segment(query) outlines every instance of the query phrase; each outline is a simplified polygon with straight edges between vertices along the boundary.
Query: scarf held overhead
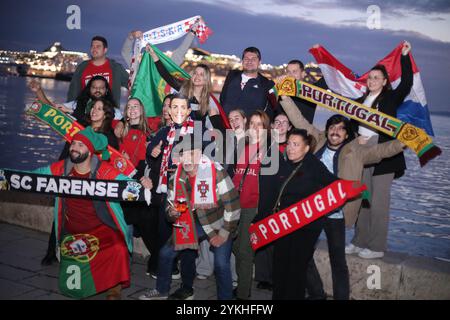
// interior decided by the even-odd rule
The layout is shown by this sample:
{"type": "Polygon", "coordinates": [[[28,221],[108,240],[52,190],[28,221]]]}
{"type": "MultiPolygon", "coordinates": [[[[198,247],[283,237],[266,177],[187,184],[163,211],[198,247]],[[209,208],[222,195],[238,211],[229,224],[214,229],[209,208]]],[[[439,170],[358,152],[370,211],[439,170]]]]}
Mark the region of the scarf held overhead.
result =
{"type": "Polygon", "coordinates": [[[151,199],[151,194],[150,190],[144,188],[141,184],[134,180],[102,180],[67,177],[38,174],[30,172],[5,169],[0,169],[0,190],[10,190],[45,194],[66,197],[89,198],[94,200],[109,201],[146,201],[149,206],[151,199]]]}
{"type": "Polygon", "coordinates": [[[194,32],[202,45],[212,33],[212,31],[206,24],[201,16],[195,16],[190,18],[167,25],[152,29],[143,33],[142,39],[136,39],[133,49],[133,54],[131,62],[130,74],[128,87],[131,91],[131,87],[134,82],[139,67],[141,50],[148,44],[157,44],[172,41],[180,38],[184,36],[189,32],[192,25],[198,21],[197,30],[194,32]]]}
{"type": "MultiPolygon", "coordinates": [[[[34,102],[26,111],[27,115],[31,115],[48,125],[55,131],[63,137],[67,142],[71,143],[74,135],[85,128],[77,122],[71,117],[65,113],[49,105],[39,102],[34,102]]],[[[110,153],[110,162],[119,172],[131,178],[137,171],[131,161],[123,157],[121,153],[117,150],[108,145],[108,150],[110,153]]]]}
{"type": "Polygon", "coordinates": [[[326,90],[302,81],[298,81],[291,77],[287,77],[277,83],[275,87],[275,92],[279,95],[295,96],[317,104],[317,105],[348,117],[397,139],[414,151],[419,158],[420,164],[422,167],[430,160],[441,154],[441,150],[433,144],[432,139],[425,131],[419,128],[383,113],[375,109],[366,106],[332,92],[326,90]]]}
{"type": "Polygon", "coordinates": [[[250,226],[249,231],[252,249],[256,251],[257,249],[262,247],[305,226],[312,222],[344,205],[346,201],[356,197],[368,188],[364,185],[362,185],[358,182],[346,180],[337,180],[323,189],[304,199],[250,226]]]}

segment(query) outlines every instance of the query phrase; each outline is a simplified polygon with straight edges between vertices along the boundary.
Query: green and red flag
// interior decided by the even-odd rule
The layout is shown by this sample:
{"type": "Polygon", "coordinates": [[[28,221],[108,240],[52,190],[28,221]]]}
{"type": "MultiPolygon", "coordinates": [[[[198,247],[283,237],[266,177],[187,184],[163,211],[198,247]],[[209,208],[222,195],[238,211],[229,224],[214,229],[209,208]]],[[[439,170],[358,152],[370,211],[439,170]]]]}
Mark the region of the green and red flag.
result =
{"type": "Polygon", "coordinates": [[[66,234],[60,244],[61,253],[61,257],[59,273],[59,288],[62,294],[74,298],[85,298],[97,294],[114,287],[119,284],[123,287],[128,287],[130,283],[130,267],[129,254],[124,240],[120,232],[116,231],[105,225],[101,225],[88,233],[78,234],[66,234]]]}
{"type": "MultiPolygon", "coordinates": [[[[130,92],[130,97],[135,97],[141,100],[144,106],[145,112],[147,117],[159,117],[162,113],[162,105],[164,97],[170,93],[170,87],[167,83],[161,76],[158,71],[155,63],[149,54],[144,51],[139,67],[130,92]]],[[[173,76],[181,80],[188,80],[191,76],[175,63],[154,45],[149,44],[152,48],[167,71],[173,76]]],[[[212,99],[216,105],[223,122],[226,128],[230,128],[227,116],[226,115],[218,100],[211,94],[212,99]]]]}

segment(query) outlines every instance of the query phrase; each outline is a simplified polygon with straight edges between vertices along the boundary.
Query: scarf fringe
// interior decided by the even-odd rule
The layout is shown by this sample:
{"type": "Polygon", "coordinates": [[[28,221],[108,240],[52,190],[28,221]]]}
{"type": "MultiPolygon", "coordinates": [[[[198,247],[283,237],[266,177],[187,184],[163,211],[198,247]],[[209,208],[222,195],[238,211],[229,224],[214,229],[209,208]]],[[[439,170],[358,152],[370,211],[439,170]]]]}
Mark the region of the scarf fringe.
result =
{"type": "Polygon", "coordinates": [[[442,154],[442,150],[438,147],[436,146],[434,146],[432,147],[419,157],[420,166],[422,167],[426,165],[429,161],[442,154]]]}

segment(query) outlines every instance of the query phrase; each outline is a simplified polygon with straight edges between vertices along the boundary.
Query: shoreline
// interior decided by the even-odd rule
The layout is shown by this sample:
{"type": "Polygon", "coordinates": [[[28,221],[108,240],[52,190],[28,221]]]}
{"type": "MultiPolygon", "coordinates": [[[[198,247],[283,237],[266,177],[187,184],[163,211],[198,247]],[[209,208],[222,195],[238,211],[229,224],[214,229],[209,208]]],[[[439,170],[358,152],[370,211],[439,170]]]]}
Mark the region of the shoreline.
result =
{"type": "MultiPolygon", "coordinates": [[[[351,299],[361,300],[382,299],[396,300],[411,299],[450,299],[450,262],[430,257],[414,256],[405,253],[387,252],[383,259],[364,260],[354,255],[346,255],[350,275],[351,299]]],[[[51,227],[53,215],[53,201],[52,197],[28,193],[10,192],[0,194],[0,221],[10,224],[48,233],[51,227]]],[[[326,241],[321,241],[317,247],[315,254],[315,261],[323,282],[327,295],[332,296],[332,283],[330,266],[326,241]]],[[[148,254],[141,239],[134,238],[134,253],[145,258],[148,254]]]]}

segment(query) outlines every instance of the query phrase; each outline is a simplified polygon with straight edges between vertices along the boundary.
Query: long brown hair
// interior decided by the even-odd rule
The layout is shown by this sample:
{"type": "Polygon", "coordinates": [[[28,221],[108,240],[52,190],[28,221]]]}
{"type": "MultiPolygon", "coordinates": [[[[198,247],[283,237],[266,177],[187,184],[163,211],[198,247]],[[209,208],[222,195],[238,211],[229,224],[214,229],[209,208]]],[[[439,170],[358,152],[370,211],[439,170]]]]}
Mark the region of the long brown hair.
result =
{"type": "Polygon", "coordinates": [[[136,100],[139,104],[141,112],[140,119],[139,117],[138,129],[142,131],[143,132],[145,136],[149,135],[151,130],[149,128],[145,114],[144,106],[140,99],[139,99],[135,97],[131,97],[128,101],[125,107],[124,112],[125,119],[124,126],[121,136],[122,140],[128,133],[130,129],[131,125],[127,115],[128,107],[128,102],[132,100],[136,100]]]}
{"type": "MultiPolygon", "coordinates": [[[[209,109],[210,94],[212,90],[211,73],[210,68],[204,64],[200,64],[195,67],[194,72],[196,68],[200,68],[204,70],[205,78],[205,84],[202,89],[200,96],[199,107],[199,112],[201,116],[205,116],[209,109]]],[[[183,83],[180,93],[188,96],[190,100],[194,95],[194,86],[192,78],[183,83]]]]}
{"type": "MultiPolygon", "coordinates": [[[[372,108],[376,108],[376,107],[380,101],[384,98],[384,94],[389,91],[392,90],[391,81],[390,83],[389,75],[384,65],[379,64],[379,65],[374,66],[370,71],[380,71],[383,75],[384,79],[386,79],[386,83],[383,87],[381,92],[375,99],[370,107],[372,108]]],[[[362,97],[357,100],[362,103],[363,103],[367,97],[370,93],[368,89],[362,97]]]]}
{"type": "MultiPolygon", "coordinates": [[[[103,108],[102,108],[105,114],[105,118],[102,122],[101,126],[95,131],[102,133],[106,133],[112,130],[112,121],[114,117],[114,110],[113,105],[109,102],[111,101],[104,99],[106,98],[96,98],[92,100],[92,109],[96,103],[99,101],[102,102],[103,108]]],[[[90,112],[87,116],[87,121],[90,126],[92,123],[90,112]]]]}

